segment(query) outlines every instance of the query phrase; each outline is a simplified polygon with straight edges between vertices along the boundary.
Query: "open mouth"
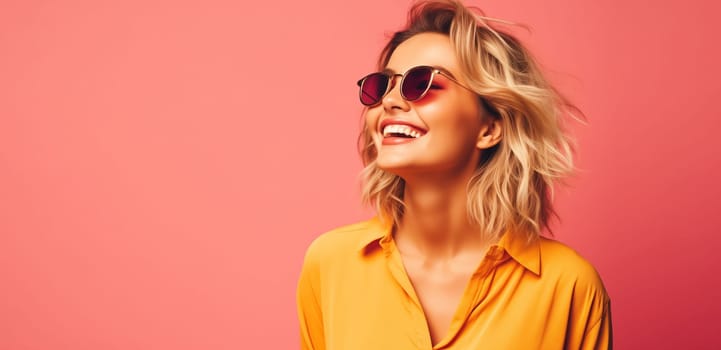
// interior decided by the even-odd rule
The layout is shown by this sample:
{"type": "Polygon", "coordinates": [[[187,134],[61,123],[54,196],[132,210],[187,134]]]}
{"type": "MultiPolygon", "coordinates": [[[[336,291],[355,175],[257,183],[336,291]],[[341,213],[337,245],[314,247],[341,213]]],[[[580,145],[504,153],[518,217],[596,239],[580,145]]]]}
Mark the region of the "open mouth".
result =
{"type": "Polygon", "coordinates": [[[424,133],[424,132],[407,125],[394,124],[390,124],[383,127],[382,133],[384,138],[389,137],[411,138],[415,139],[421,137],[424,133]]]}
{"type": "Polygon", "coordinates": [[[427,131],[419,127],[403,121],[393,120],[389,120],[382,121],[381,126],[381,132],[383,139],[388,141],[395,140],[399,142],[402,141],[411,141],[421,137],[427,133],[427,131]]]}

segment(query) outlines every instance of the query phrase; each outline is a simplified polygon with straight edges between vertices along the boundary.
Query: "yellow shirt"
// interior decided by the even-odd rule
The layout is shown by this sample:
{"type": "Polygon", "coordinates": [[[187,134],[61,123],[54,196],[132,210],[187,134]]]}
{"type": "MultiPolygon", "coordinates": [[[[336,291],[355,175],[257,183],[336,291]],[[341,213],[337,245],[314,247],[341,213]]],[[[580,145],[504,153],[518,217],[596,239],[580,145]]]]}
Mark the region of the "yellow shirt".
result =
{"type": "Polygon", "coordinates": [[[318,237],[308,248],[298,284],[297,297],[302,349],[326,350],[497,349],[610,349],[612,345],[611,315],[609,298],[595,269],[573,250],[556,241],[544,237],[527,244],[525,237],[510,233],[504,234],[499,243],[491,247],[469,282],[445,337],[433,346],[424,312],[404,269],[400,255],[394,243],[390,227],[383,226],[377,218],[367,221],[339,228],[318,237]]]}

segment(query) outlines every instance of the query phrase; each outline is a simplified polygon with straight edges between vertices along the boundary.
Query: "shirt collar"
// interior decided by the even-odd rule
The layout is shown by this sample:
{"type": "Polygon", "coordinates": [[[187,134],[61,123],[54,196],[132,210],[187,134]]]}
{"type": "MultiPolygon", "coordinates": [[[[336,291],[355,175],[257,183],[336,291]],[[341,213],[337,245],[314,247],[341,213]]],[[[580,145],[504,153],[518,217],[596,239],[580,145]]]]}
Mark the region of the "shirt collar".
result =
{"type": "Polygon", "coordinates": [[[377,245],[379,240],[384,237],[390,238],[392,233],[392,223],[389,221],[385,222],[376,216],[370,220],[368,228],[361,237],[359,241],[358,249],[363,252],[368,251],[366,250],[375,245],[377,245]]]}
{"type": "Polygon", "coordinates": [[[529,240],[529,236],[515,231],[507,231],[502,237],[498,244],[498,246],[504,250],[516,261],[530,271],[539,276],[541,271],[540,260],[540,237],[531,237],[529,240]]]}
{"type": "MultiPolygon", "coordinates": [[[[540,237],[534,237],[529,239],[526,235],[513,231],[508,231],[504,233],[497,246],[503,249],[512,258],[528,270],[540,276],[540,237]]],[[[391,239],[392,231],[392,221],[385,222],[377,217],[370,219],[368,229],[361,237],[358,243],[358,248],[361,252],[365,252],[374,247],[380,247],[380,243],[381,239],[387,241],[391,239]]]]}

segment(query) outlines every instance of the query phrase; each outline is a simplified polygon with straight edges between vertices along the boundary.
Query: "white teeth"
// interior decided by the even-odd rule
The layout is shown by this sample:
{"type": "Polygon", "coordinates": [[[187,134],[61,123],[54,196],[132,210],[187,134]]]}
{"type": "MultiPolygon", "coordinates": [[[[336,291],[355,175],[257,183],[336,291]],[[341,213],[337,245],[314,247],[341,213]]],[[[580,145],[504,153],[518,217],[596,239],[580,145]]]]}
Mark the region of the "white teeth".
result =
{"type": "Polygon", "coordinates": [[[384,137],[390,136],[392,134],[402,134],[410,137],[417,138],[421,136],[421,134],[409,126],[396,124],[391,124],[384,127],[383,132],[384,137]]]}

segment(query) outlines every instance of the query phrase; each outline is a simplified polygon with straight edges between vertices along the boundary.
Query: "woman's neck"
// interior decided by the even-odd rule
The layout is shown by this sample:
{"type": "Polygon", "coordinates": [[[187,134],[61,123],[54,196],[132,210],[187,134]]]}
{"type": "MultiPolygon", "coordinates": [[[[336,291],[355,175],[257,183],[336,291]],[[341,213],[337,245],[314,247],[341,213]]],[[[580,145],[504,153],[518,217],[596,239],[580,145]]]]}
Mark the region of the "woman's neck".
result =
{"type": "Polygon", "coordinates": [[[442,181],[435,180],[424,180],[406,181],[403,198],[405,205],[403,215],[395,233],[395,238],[399,248],[406,254],[421,256],[432,259],[449,259],[461,254],[476,253],[483,251],[493,242],[483,242],[479,226],[471,221],[467,213],[467,186],[470,175],[453,180],[447,178],[442,181]]]}

